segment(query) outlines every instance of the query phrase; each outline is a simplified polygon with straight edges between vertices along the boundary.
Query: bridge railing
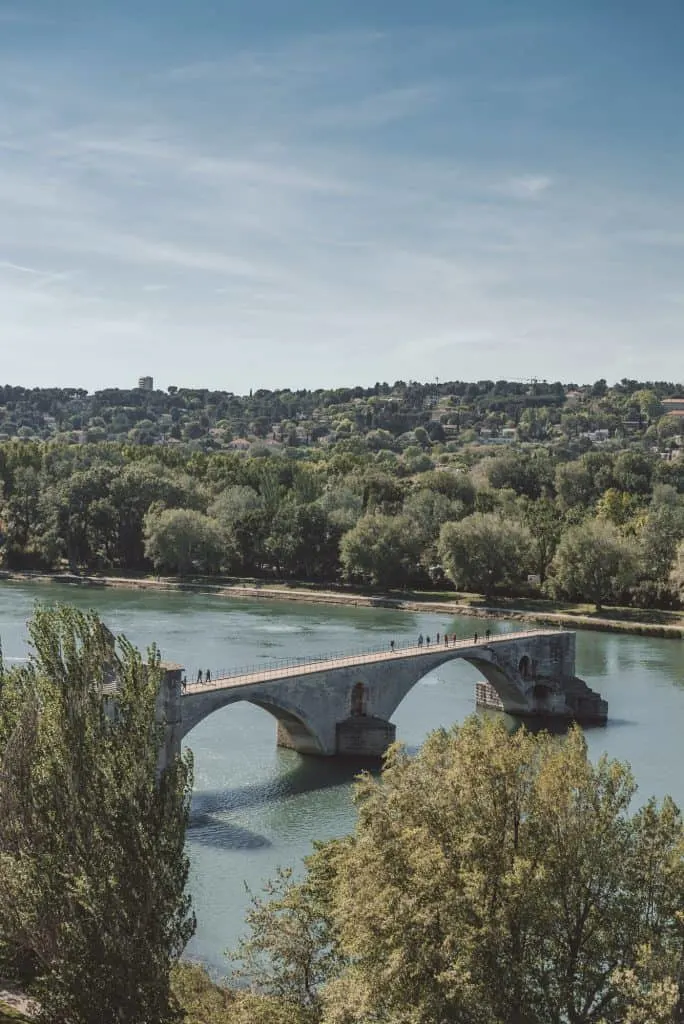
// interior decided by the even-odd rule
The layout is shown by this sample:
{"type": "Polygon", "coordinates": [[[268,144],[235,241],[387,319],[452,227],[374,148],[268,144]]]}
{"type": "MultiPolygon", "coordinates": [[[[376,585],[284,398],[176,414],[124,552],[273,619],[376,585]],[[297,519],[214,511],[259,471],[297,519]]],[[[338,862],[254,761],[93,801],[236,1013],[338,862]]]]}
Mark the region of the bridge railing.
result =
{"type": "Polygon", "coordinates": [[[449,639],[447,644],[442,633],[438,642],[431,639],[430,643],[419,644],[413,640],[399,641],[390,646],[388,641],[375,647],[339,652],[328,652],[299,657],[279,658],[246,665],[229,667],[210,671],[210,678],[206,680],[206,669],[196,669],[188,673],[186,686],[189,690],[200,687],[229,685],[232,681],[247,677],[250,683],[270,680],[279,673],[285,675],[299,669],[307,669],[311,671],[314,666],[320,666],[321,671],[330,666],[340,667],[364,664],[370,658],[384,655],[383,660],[391,660],[411,652],[417,654],[468,647],[534,635],[546,635],[550,630],[537,628],[493,634],[489,636],[475,632],[470,636],[456,639],[454,634],[448,634],[449,639]]]}

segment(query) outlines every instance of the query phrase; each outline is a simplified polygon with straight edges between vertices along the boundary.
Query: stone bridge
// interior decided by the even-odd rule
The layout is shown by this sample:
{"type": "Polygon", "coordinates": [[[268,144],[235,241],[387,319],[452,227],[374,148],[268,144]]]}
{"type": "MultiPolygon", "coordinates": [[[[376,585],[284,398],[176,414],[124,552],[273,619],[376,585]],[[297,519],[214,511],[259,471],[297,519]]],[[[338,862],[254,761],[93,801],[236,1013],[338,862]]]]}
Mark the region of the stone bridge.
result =
{"type": "Polygon", "coordinates": [[[606,723],[608,704],[575,675],[575,632],[539,629],[438,644],[402,646],[393,649],[266,668],[214,679],[209,683],[182,685],[182,668],[167,666],[160,693],[158,712],[167,727],[164,760],[179,754],[181,741],[207,716],[230,704],[244,700],[268,711],[277,719],[277,743],[305,754],[379,756],[395,738],[395,728],[389,719],[409,691],[428,673],[453,659],[464,659],[476,667],[487,682],[477,686],[478,702],[498,707],[514,716],[571,719],[584,723],[606,723]]]}

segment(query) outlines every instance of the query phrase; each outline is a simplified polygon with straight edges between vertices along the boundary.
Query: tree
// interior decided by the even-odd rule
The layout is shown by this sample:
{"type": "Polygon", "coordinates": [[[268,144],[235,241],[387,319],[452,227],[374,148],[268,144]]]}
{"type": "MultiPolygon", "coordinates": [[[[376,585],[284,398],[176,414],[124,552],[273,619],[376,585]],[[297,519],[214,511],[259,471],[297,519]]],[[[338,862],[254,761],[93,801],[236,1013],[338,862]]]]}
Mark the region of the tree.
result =
{"type": "Polygon", "coordinates": [[[529,570],[531,539],[526,528],[513,521],[504,519],[497,514],[476,512],[456,523],[447,523],[442,526],[438,547],[441,563],[458,589],[471,590],[491,596],[497,587],[513,585],[525,579],[529,570]]]}
{"type": "Polygon", "coordinates": [[[619,489],[628,493],[646,495],[650,493],[652,478],[654,470],[654,460],[651,456],[636,450],[627,450],[619,454],[615,461],[613,471],[616,484],[619,489]]]}
{"type": "Polygon", "coordinates": [[[227,550],[235,568],[241,571],[254,571],[261,566],[264,556],[264,548],[268,527],[269,516],[265,510],[264,498],[253,488],[245,485],[232,485],[223,490],[209,507],[209,516],[218,522],[222,530],[227,550]]]}
{"type": "Polygon", "coordinates": [[[671,582],[680,594],[681,598],[684,599],[684,541],[681,541],[678,546],[671,574],[671,582]]]}
{"type": "Polygon", "coordinates": [[[145,553],[152,561],[155,568],[184,575],[193,572],[218,572],[226,559],[226,540],[218,523],[202,513],[189,509],[171,509],[156,511],[153,507],[145,518],[145,553]]]}
{"type": "Polygon", "coordinates": [[[469,511],[473,508],[475,501],[475,488],[470,476],[464,472],[453,472],[446,470],[432,470],[423,474],[420,481],[421,487],[443,494],[452,500],[459,500],[469,511]]]}
{"type": "Polygon", "coordinates": [[[29,626],[34,651],[28,666],[2,675],[0,750],[0,937],[29,953],[36,965],[43,1018],[53,1024],[164,1024],[176,1018],[170,1000],[169,973],[195,929],[186,888],[189,866],[184,847],[192,778],[191,760],[179,758],[159,776],[158,763],[164,733],[155,716],[161,669],[157,650],[149,650],[147,662],[123,637],[116,641],[95,614],[68,609],[38,608],[29,626]],[[105,686],[116,685],[115,704],[105,686]]]}
{"type": "Polygon", "coordinates": [[[615,488],[608,488],[596,504],[596,513],[598,518],[606,520],[619,527],[624,527],[631,522],[636,514],[640,510],[641,504],[638,497],[615,488]]]}
{"type": "Polygon", "coordinates": [[[541,583],[544,583],[560,539],[561,531],[561,516],[555,504],[548,499],[542,498],[536,501],[522,500],[521,509],[523,523],[529,531],[531,539],[531,546],[532,562],[535,573],[539,575],[541,583]]]}
{"type": "Polygon", "coordinates": [[[580,460],[562,464],[557,467],[555,485],[560,505],[565,510],[572,509],[578,506],[584,508],[588,507],[596,495],[594,481],[588,468],[580,460]]]}
{"type": "Polygon", "coordinates": [[[488,461],[487,473],[490,486],[496,489],[512,489],[519,495],[523,495],[533,500],[538,499],[544,492],[551,490],[553,481],[553,466],[546,452],[532,457],[521,453],[511,451],[488,461]]]}
{"type": "Polygon", "coordinates": [[[317,502],[298,505],[291,499],[282,503],[273,520],[270,533],[265,544],[266,553],[274,562],[279,572],[302,578],[329,577],[335,570],[341,531],[331,525],[324,510],[317,502]]]}
{"type": "Polygon", "coordinates": [[[253,487],[238,484],[229,486],[222,491],[209,507],[209,515],[220,523],[229,532],[251,512],[262,508],[264,503],[261,497],[253,487]]]}
{"type": "MultiPolygon", "coordinates": [[[[281,870],[274,881],[265,885],[263,897],[252,894],[250,908],[247,914],[248,936],[242,939],[235,953],[235,959],[242,965],[233,972],[237,982],[249,981],[252,991],[259,995],[274,998],[275,1006],[290,1012],[283,1019],[294,1024],[317,1024],[322,1013],[321,987],[333,977],[340,963],[326,907],[325,892],[320,883],[320,879],[313,875],[304,882],[293,882],[291,870],[281,870]]],[[[263,1024],[276,1024],[271,1016],[265,1016],[263,1024]]],[[[252,1014],[256,1012],[258,1004],[251,1003],[252,1014]]],[[[252,1015],[250,1024],[256,1019],[252,1015]]]]}
{"type": "Polygon", "coordinates": [[[437,540],[442,524],[452,519],[457,519],[465,514],[465,507],[459,501],[451,501],[443,494],[425,488],[421,488],[410,493],[405,499],[403,509],[405,515],[413,522],[415,530],[420,536],[424,546],[432,545],[437,540]]]}
{"type": "Polygon", "coordinates": [[[399,482],[388,474],[372,468],[367,468],[362,474],[348,479],[348,483],[358,489],[363,497],[363,507],[366,512],[376,511],[388,514],[400,510],[403,499],[403,491],[399,482]]]}
{"type": "Polygon", "coordinates": [[[363,497],[343,482],[330,484],[317,502],[326,514],[330,523],[344,532],[354,527],[363,513],[363,497]]]}
{"type": "Polygon", "coordinates": [[[632,401],[638,402],[641,415],[650,423],[659,417],[662,413],[662,403],[653,390],[649,389],[644,389],[635,392],[632,396],[632,401]]]}
{"type": "Polygon", "coordinates": [[[117,509],[118,519],[118,534],[117,543],[118,557],[123,565],[133,568],[141,568],[145,565],[144,534],[144,519],[153,503],[169,508],[201,509],[202,504],[197,483],[188,474],[169,470],[150,457],[128,462],[112,480],[109,496],[117,509]]]}
{"type": "MultiPolygon", "coordinates": [[[[310,916],[289,917],[290,931],[275,931],[285,900],[280,892],[272,914],[253,921],[264,952],[279,934],[273,980],[282,975],[284,962],[294,974],[317,917],[322,951],[333,954],[319,985],[320,1024],[435,1024],[438,1020],[477,1024],[665,1024],[680,1019],[683,976],[684,833],[680,812],[669,798],[629,813],[636,787],[628,765],[602,758],[593,766],[582,732],[574,728],[565,740],[521,730],[510,736],[502,723],[473,717],[460,727],[433,733],[414,759],[397,746],[390,750],[380,780],[365,774],[356,789],[357,821],[353,835],[322,845],[308,862],[306,879],[293,892],[309,904],[310,916]]],[[[261,973],[259,988],[268,992],[269,980],[261,973]]]]}
{"type": "Polygon", "coordinates": [[[598,611],[608,599],[615,599],[634,582],[637,574],[637,551],[635,546],[620,536],[616,528],[610,523],[595,519],[567,530],[562,536],[551,566],[550,590],[571,599],[592,601],[598,611]]]}
{"type": "Polygon", "coordinates": [[[364,515],[355,526],[343,536],[340,546],[340,562],[347,577],[362,576],[378,587],[406,586],[417,574],[417,568],[421,554],[421,543],[411,521],[405,516],[390,516],[375,512],[364,515]]]}
{"type": "Polygon", "coordinates": [[[668,581],[675,559],[678,545],[684,536],[684,500],[679,496],[674,488],[668,485],[659,485],[655,490],[651,503],[639,536],[643,570],[648,578],[663,582],[668,581]]]}

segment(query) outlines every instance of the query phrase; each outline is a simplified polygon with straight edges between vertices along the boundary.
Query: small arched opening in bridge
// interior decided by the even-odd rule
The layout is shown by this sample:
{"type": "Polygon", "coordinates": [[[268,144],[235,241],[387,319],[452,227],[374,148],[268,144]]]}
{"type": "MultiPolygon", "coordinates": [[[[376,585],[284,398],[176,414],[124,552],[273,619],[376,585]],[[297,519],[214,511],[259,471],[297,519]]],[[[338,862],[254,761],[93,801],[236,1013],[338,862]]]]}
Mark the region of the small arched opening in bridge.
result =
{"type": "Polygon", "coordinates": [[[524,655],[519,661],[518,670],[521,677],[525,680],[531,679],[532,674],[532,663],[530,658],[528,655],[524,655]]]}
{"type": "Polygon", "coordinates": [[[553,689],[549,684],[539,682],[534,685],[532,692],[538,710],[542,712],[547,710],[553,693],[553,689]]]}
{"type": "Polygon", "coordinates": [[[350,717],[365,717],[367,713],[367,689],[363,682],[359,682],[355,683],[351,691],[350,710],[350,717]]]}

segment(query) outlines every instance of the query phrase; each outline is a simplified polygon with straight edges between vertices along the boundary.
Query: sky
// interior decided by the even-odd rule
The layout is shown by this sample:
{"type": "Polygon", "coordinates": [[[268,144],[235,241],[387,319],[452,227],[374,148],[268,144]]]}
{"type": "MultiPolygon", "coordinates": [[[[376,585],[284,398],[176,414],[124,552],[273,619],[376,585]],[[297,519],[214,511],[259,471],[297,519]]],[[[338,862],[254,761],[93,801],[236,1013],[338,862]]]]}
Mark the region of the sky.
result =
{"type": "Polygon", "coordinates": [[[599,379],[684,380],[684,3],[674,0],[305,0],[0,0],[0,382],[28,386],[131,387],[143,373],[155,376],[155,385],[218,388],[242,394],[252,388],[336,387],[395,380],[558,379],[582,383],[599,379]]]}

